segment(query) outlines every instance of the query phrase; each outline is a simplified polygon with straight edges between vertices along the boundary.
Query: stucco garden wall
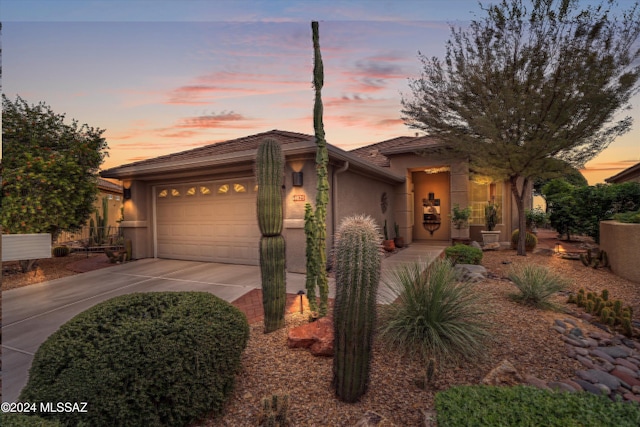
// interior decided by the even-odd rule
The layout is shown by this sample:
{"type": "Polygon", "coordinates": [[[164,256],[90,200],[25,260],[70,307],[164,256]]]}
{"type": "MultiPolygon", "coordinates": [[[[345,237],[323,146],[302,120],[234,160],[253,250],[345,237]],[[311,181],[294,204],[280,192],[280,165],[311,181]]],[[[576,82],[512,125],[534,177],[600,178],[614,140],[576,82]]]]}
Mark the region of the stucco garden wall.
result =
{"type": "Polygon", "coordinates": [[[616,221],[600,221],[600,249],[606,251],[610,264],[612,272],[621,277],[640,284],[640,264],[638,261],[638,254],[640,254],[640,224],[621,223],[616,221]]]}

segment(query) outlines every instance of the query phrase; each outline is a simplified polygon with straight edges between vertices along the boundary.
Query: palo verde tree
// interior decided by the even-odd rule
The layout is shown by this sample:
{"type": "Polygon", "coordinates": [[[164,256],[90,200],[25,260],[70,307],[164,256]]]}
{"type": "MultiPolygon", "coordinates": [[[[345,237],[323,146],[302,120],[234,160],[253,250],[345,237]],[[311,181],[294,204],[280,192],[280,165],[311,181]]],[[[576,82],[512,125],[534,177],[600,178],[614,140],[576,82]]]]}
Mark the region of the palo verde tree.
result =
{"type": "Polygon", "coordinates": [[[328,279],[326,269],[326,225],[327,207],[329,200],[329,185],[327,168],[328,164],[328,153],[326,143],[323,120],[323,107],[321,93],[324,81],[324,72],[319,43],[319,30],[317,21],[313,21],[311,25],[314,54],[313,84],[315,89],[314,114],[314,124],[315,140],[317,145],[316,156],[316,167],[317,179],[315,212],[313,212],[311,205],[307,203],[305,211],[305,224],[307,268],[306,283],[307,295],[312,313],[318,310],[319,317],[326,316],[328,309],[328,279]],[[320,301],[319,311],[316,302],[316,286],[319,291],[320,301]]]}
{"type": "MultiPolygon", "coordinates": [[[[54,239],[61,231],[77,229],[82,226],[94,211],[94,203],[97,193],[97,172],[106,154],[107,144],[102,135],[104,131],[73,120],[70,124],[64,123],[65,115],[55,113],[47,104],[30,105],[19,96],[13,101],[2,95],[2,135],[3,145],[2,202],[0,214],[0,222],[6,233],[22,234],[27,233],[51,233],[54,239]]],[[[29,269],[29,263],[23,263],[23,269],[29,269]]]]}
{"type": "MultiPolygon", "coordinates": [[[[563,163],[579,168],[604,149],[617,137],[630,129],[631,117],[617,118],[617,113],[629,106],[629,98],[637,92],[640,68],[636,65],[640,52],[634,44],[640,32],[638,5],[615,16],[613,0],[606,0],[601,5],[582,8],[578,0],[502,0],[482,9],[485,16],[472,20],[468,28],[452,28],[444,60],[420,56],[423,69],[420,77],[409,82],[413,97],[403,97],[403,118],[409,127],[422,130],[441,139],[445,148],[467,157],[474,172],[509,181],[519,214],[519,230],[525,230],[524,198],[533,179],[559,176],[564,172],[563,163]]],[[[520,233],[518,255],[525,255],[525,233],[520,233]]]]}

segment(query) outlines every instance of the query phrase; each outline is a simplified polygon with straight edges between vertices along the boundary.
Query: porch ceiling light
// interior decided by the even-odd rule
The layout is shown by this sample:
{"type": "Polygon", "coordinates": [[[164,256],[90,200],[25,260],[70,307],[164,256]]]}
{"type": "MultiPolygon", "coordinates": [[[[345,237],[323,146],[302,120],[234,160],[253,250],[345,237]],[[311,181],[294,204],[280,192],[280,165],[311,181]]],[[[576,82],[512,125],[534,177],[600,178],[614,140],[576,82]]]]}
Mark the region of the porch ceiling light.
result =
{"type": "Polygon", "coordinates": [[[433,174],[445,172],[449,172],[450,171],[450,167],[448,166],[444,166],[440,167],[432,167],[426,168],[425,167],[424,172],[428,174],[433,174]]]}

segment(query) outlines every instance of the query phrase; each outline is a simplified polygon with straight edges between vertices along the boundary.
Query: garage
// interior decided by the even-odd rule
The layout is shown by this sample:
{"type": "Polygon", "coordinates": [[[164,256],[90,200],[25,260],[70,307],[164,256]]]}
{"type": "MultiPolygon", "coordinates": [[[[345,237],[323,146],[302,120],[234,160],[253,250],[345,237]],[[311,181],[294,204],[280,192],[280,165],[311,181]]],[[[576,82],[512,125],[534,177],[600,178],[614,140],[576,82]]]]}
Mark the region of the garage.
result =
{"type": "Polygon", "coordinates": [[[249,178],[218,181],[162,185],[154,187],[156,217],[156,257],[163,258],[254,265],[259,265],[259,240],[261,236],[256,220],[256,187],[254,178],[249,178]]]}

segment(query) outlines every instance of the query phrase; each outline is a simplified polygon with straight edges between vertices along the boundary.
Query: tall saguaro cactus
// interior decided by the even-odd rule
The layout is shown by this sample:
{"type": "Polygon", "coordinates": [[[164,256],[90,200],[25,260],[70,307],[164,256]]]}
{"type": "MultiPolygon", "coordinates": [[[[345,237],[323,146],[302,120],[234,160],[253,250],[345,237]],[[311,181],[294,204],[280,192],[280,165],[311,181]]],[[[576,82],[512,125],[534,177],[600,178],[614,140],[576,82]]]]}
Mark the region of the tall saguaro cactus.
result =
{"type": "Polygon", "coordinates": [[[262,236],[260,242],[260,259],[263,301],[265,334],[283,328],[286,300],[285,241],[281,234],[283,226],[282,188],[284,176],[284,157],[279,143],[273,139],[266,139],[259,145],[256,160],[256,176],[258,185],[257,204],[258,223],[262,236]]]}
{"type": "MultiPolygon", "coordinates": [[[[314,78],[313,82],[315,90],[314,115],[314,122],[315,140],[317,145],[316,160],[317,185],[315,214],[305,216],[305,232],[307,236],[307,279],[306,284],[311,310],[315,312],[315,287],[318,287],[320,299],[319,316],[326,316],[328,308],[328,279],[326,269],[326,225],[327,207],[329,200],[329,185],[327,168],[328,164],[328,158],[323,121],[323,107],[321,93],[324,81],[324,72],[319,43],[318,21],[311,22],[314,53],[314,78]],[[311,249],[309,245],[316,246],[311,249]]],[[[311,207],[307,204],[307,210],[310,211],[311,207]]]]}
{"type": "Polygon", "coordinates": [[[368,383],[376,316],[376,299],[381,271],[381,259],[380,234],[374,220],[367,216],[356,216],[343,219],[335,237],[334,260],[336,287],[336,295],[334,309],[334,349],[333,382],[337,397],[346,402],[356,402],[366,391],[368,383]]]}

